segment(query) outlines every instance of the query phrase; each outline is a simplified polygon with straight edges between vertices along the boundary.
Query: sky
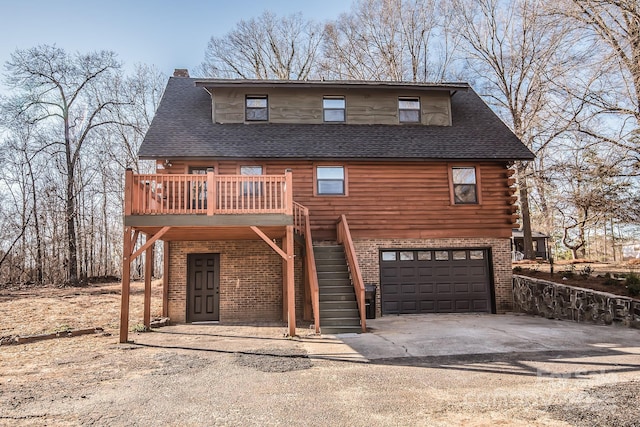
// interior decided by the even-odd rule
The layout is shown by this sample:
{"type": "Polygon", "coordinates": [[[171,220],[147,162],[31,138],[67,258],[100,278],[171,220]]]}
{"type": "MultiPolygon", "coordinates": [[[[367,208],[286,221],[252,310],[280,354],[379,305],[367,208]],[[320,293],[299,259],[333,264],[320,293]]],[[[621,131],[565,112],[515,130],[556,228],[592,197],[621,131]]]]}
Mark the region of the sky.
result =
{"type": "Polygon", "coordinates": [[[132,70],[136,63],[154,65],[169,77],[175,68],[195,69],[204,59],[204,52],[211,37],[224,35],[241,20],[256,17],[267,9],[280,16],[301,12],[305,18],[320,21],[337,18],[340,13],[347,12],[351,5],[351,0],[135,0],[56,0],[0,0],[0,65],[0,73],[5,74],[4,65],[16,49],[25,49],[44,44],[54,45],[67,51],[84,53],[101,50],[113,50],[125,65],[125,70],[132,70]]]}

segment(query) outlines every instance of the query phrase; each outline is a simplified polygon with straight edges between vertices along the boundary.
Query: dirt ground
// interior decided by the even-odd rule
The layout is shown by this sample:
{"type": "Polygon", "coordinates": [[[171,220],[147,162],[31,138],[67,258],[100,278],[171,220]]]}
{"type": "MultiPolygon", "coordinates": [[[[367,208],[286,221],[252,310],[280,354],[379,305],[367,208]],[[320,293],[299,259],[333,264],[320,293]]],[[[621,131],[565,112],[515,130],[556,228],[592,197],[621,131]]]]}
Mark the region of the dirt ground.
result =
{"type": "Polygon", "coordinates": [[[551,273],[549,263],[539,262],[522,261],[513,263],[515,274],[523,275],[564,284],[571,286],[586,288],[628,297],[639,298],[630,294],[622,278],[618,280],[607,280],[606,274],[613,276],[623,276],[627,274],[640,272],[640,264],[620,263],[577,262],[563,261],[554,264],[554,272],[551,273]]]}
{"type": "MultiPolygon", "coordinates": [[[[285,327],[212,325],[205,335],[197,329],[162,328],[150,333],[130,333],[134,343],[118,345],[119,291],[117,283],[80,288],[0,291],[0,336],[22,335],[71,328],[103,327],[105,333],[24,344],[0,346],[0,425],[88,425],[109,426],[132,425],[222,425],[233,426],[260,425],[331,425],[372,426],[403,425],[536,426],[597,425],[640,426],[640,347],[614,357],[588,355],[567,357],[548,362],[520,356],[492,361],[451,358],[447,363],[361,363],[308,358],[300,339],[284,338],[285,327]]],[[[134,284],[131,302],[131,326],[142,322],[142,284],[134,284]]],[[[153,284],[152,315],[160,313],[160,284],[153,284]]],[[[307,330],[298,331],[303,337],[311,333],[307,330]]]]}

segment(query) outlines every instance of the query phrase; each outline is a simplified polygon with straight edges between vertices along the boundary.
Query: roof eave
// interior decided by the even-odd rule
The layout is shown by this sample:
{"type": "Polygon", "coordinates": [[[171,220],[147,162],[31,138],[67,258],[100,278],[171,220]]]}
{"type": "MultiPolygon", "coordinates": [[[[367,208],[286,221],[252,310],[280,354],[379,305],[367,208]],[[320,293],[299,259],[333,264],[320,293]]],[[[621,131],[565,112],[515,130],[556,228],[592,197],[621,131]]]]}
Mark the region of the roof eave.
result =
{"type": "Polygon", "coordinates": [[[227,79],[195,79],[195,86],[213,89],[218,88],[234,88],[241,87],[264,88],[276,88],[280,87],[289,88],[313,88],[336,89],[360,89],[365,88],[369,89],[373,88],[378,89],[409,89],[419,91],[445,91],[452,92],[460,90],[466,91],[470,88],[468,83],[461,82],[433,83],[389,82],[359,81],[335,81],[313,80],[249,80],[227,79]]]}

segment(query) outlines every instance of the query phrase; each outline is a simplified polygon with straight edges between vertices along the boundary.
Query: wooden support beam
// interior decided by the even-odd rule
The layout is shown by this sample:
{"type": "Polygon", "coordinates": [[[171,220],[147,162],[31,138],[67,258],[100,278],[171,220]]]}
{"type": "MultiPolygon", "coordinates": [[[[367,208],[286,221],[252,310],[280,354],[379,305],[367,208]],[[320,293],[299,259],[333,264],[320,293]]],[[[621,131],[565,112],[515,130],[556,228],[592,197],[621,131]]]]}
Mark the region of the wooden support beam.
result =
{"type": "Polygon", "coordinates": [[[169,274],[169,250],[169,242],[165,241],[164,243],[163,258],[163,304],[162,313],[163,317],[168,317],[168,296],[169,274]]]}
{"type": "Polygon", "coordinates": [[[131,260],[130,256],[131,252],[131,227],[124,227],[123,250],[122,277],[121,306],[120,331],[119,343],[124,343],[128,342],[129,310],[130,286],[130,276],[131,260]]]}
{"type": "Polygon", "coordinates": [[[151,329],[150,328],[150,315],[151,293],[151,281],[153,262],[152,260],[153,256],[153,246],[149,246],[145,252],[145,266],[144,279],[145,283],[144,294],[144,306],[143,323],[147,330],[151,329]]]}
{"type": "Polygon", "coordinates": [[[294,270],[294,227],[291,225],[286,227],[286,238],[287,257],[285,260],[287,271],[286,277],[288,310],[288,322],[289,336],[296,336],[296,324],[295,301],[295,285],[294,281],[295,277],[294,270]]]}
{"type": "MultiPolygon", "coordinates": [[[[252,230],[275,251],[284,259],[286,260],[287,258],[287,253],[286,253],[279,247],[265,234],[257,227],[255,226],[250,226],[251,230],[252,230]]],[[[287,226],[287,231],[288,229],[291,226],[287,226]]]]}
{"type": "Polygon", "coordinates": [[[133,236],[131,238],[131,246],[130,246],[132,249],[136,247],[135,246],[139,236],[139,230],[134,230],[133,236]]]}
{"type": "MultiPolygon", "coordinates": [[[[288,267],[287,258],[283,258],[282,265],[282,296],[282,317],[283,321],[289,321],[288,316],[289,307],[288,306],[288,291],[289,293],[287,278],[288,271],[288,267]]],[[[286,235],[282,240],[282,250],[288,255],[288,248],[287,246],[288,242],[286,235]]]]}
{"type": "Polygon", "coordinates": [[[130,262],[132,261],[144,252],[148,248],[167,232],[172,228],[167,226],[168,227],[164,227],[152,236],[150,239],[148,238],[144,245],[131,255],[131,259],[130,262]]]}

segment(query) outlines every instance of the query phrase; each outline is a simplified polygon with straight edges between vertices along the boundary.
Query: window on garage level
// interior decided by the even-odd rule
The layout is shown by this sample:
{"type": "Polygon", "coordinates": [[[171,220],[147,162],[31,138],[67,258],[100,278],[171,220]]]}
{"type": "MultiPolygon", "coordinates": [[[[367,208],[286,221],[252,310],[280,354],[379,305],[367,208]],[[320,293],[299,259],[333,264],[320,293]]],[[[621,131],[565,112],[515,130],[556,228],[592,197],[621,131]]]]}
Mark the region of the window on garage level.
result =
{"type": "Polygon", "coordinates": [[[479,202],[477,187],[476,167],[451,167],[452,194],[453,204],[478,204],[479,202]]]}

